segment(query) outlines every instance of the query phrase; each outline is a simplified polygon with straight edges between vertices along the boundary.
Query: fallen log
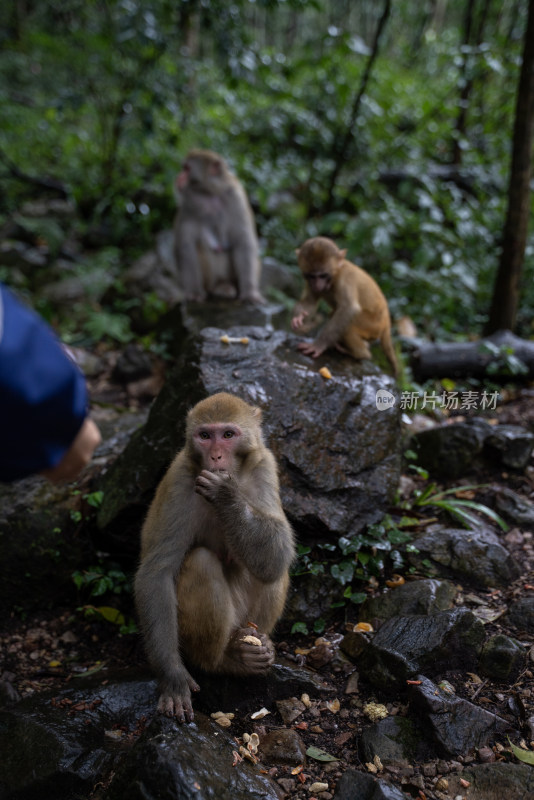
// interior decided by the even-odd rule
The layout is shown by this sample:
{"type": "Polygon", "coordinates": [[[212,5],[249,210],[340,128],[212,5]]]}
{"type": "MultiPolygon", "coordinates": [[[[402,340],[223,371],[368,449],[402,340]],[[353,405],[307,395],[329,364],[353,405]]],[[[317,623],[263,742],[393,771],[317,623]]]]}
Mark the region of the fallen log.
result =
{"type": "Polygon", "coordinates": [[[501,330],[492,335],[473,342],[455,343],[419,343],[412,352],[410,364],[416,380],[445,377],[458,378],[464,377],[487,378],[500,381],[513,379],[519,381],[534,379],[534,342],[517,337],[508,330],[501,330]]]}

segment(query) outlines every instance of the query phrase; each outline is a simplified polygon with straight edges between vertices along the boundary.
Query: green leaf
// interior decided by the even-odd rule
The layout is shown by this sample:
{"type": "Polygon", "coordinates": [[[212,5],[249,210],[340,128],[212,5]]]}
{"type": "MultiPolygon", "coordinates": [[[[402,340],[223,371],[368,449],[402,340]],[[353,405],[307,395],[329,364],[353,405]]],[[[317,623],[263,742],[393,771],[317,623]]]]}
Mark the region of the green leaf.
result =
{"type": "Polygon", "coordinates": [[[342,563],[332,565],[330,569],[331,575],[343,585],[350,583],[354,574],[354,566],[352,562],[340,562],[342,563]]]}
{"type": "Polygon", "coordinates": [[[326,626],[326,622],[323,618],[319,618],[315,620],[313,627],[313,631],[318,634],[320,634],[324,632],[326,626]]]}
{"type": "Polygon", "coordinates": [[[125,625],[125,620],[124,615],[117,609],[110,607],[106,606],[102,606],[95,609],[105,620],[117,625],[125,625]]]}
{"type": "Polygon", "coordinates": [[[104,668],[107,662],[104,661],[89,669],[82,673],[77,673],[72,676],[78,678],[82,678],[90,676],[98,672],[104,668]]]}
{"type": "Polygon", "coordinates": [[[306,750],[306,755],[311,758],[315,760],[323,762],[327,762],[338,761],[338,759],[325,751],[319,748],[311,746],[306,750]]]}
{"type": "Polygon", "coordinates": [[[519,760],[530,765],[534,765],[534,751],[524,750],[513,744],[508,737],[509,743],[513,753],[519,760]]]}
{"type": "Polygon", "coordinates": [[[350,597],[350,601],[353,603],[358,604],[362,603],[367,599],[367,595],[364,593],[360,593],[354,592],[350,597]]]}
{"type": "Polygon", "coordinates": [[[103,491],[95,491],[95,492],[85,495],[85,499],[87,500],[88,504],[94,507],[99,508],[102,503],[104,495],[103,491]]]}
{"type": "Polygon", "coordinates": [[[291,629],[291,634],[298,633],[305,634],[305,635],[309,633],[306,623],[302,622],[298,622],[294,623],[291,629]]]}

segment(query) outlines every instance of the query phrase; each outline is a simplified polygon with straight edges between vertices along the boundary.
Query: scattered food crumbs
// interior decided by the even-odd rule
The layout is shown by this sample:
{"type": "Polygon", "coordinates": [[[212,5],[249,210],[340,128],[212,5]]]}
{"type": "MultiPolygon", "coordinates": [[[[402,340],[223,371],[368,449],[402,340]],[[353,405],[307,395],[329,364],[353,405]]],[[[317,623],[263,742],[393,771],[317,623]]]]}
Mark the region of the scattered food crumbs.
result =
{"type": "Polygon", "coordinates": [[[385,718],[389,715],[385,705],[372,702],[369,703],[366,703],[363,707],[363,713],[373,722],[375,722],[385,718]]]}
{"type": "Polygon", "coordinates": [[[372,632],[374,631],[373,627],[370,623],[364,622],[359,622],[354,626],[353,630],[363,632],[372,632]]]}
{"type": "Polygon", "coordinates": [[[330,371],[327,367],[324,367],[320,368],[319,373],[323,378],[327,379],[327,380],[332,378],[332,375],[330,371]]]}
{"type": "Polygon", "coordinates": [[[390,588],[394,588],[399,586],[404,585],[405,581],[404,577],[398,574],[394,574],[390,580],[386,580],[386,586],[390,588]]]}
{"type": "Polygon", "coordinates": [[[308,787],[308,791],[313,793],[317,792],[317,793],[325,791],[328,791],[329,785],[328,783],[318,782],[314,783],[308,787]]]}
{"type": "Polygon", "coordinates": [[[223,712],[219,711],[211,714],[211,718],[219,725],[224,728],[230,727],[231,722],[234,718],[235,714],[228,712],[223,712]]]}
{"type": "Polygon", "coordinates": [[[240,640],[246,643],[252,644],[257,646],[261,646],[262,642],[259,638],[252,635],[246,635],[240,640]]]}
{"type": "Polygon", "coordinates": [[[261,719],[271,713],[269,710],[264,707],[263,706],[260,710],[255,712],[251,714],[251,719],[254,720],[261,719]]]}
{"type": "Polygon", "coordinates": [[[328,701],[325,702],[325,707],[334,714],[339,712],[340,708],[340,703],[339,699],[335,698],[334,700],[328,701]]]}
{"type": "Polygon", "coordinates": [[[226,334],[220,337],[220,341],[225,344],[240,343],[246,345],[250,342],[248,337],[231,337],[226,334]]]}
{"type": "Polygon", "coordinates": [[[114,729],[112,730],[105,730],[104,734],[108,738],[114,740],[119,740],[123,737],[124,733],[121,729],[114,729]]]}

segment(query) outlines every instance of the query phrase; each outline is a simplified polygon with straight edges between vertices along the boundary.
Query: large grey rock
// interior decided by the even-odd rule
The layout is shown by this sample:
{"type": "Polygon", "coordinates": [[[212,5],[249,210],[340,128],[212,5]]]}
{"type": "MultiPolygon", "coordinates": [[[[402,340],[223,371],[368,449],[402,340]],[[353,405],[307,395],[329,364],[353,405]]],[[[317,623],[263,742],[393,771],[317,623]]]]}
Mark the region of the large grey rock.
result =
{"type": "Polygon", "coordinates": [[[394,687],[400,688],[418,672],[423,671],[431,675],[437,675],[440,670],[459,668],[472,669],[476,665],[484,637],[483,623],[464,607],[427,616],[394,617],[383,624],[372,640],[366,643],[356,632],[347,634],[341,644],[341,649],[350,657],[355,658],[359,672],[372,684],[386,691],[394,687]]]}
{"type": "Polygon", "coordinates": [[[176,722],[163,717],[155,718],[149,727],[125,758],[105,794],[106,800],[159,800],[164,797],[168,800],[184,800],[191,797],[200,800],[280,800],[282,793],[278,786],[269,778],[261,773],[259,768],[246,763],[233,766],[233,751],[237,749],[234,739],[206,717],[197,714],[195,723],[178,727],[176,722]]]}
{"type": "Polygon", "coordinates": [[[207,328],[197,337],[190,337],[177,366],[153,405],[147,424],[135,435],[122,455],[103,478],[104,501],[98,519],[101,528],[120,523],[121,516],[147,504],[159,479],[183,441],[183,430],[186,413],[199,399],[221,390],[231,392],[263,409],[265,437],[279,464],[283,505],[290,519],[302,531],[335,537],[356,533],[366,525],[381,518],[385,506],[393,497],[398,483],[400,466],[400,417],[397,408],[379,411],[375,403],[378,389],[394,390],[393,380],[383,374],[370,362],[358,362],[335,354],[315,362],[296,351],[296,338],[282,331],[272,332],[265,328],[238,327],[227,330],[207,328]],[[233,337],[248,337],[249,344],[223,344],[220,340],[224,332],[233,337]],[[326,381],[317,370],[325,362],[329,364],[334,377],[326,381]]]}
{"type": "Polygon", "coordinates": [[[207,718],[210,713],[221,710],[249,713],[266,705],[274,710],[274,700],[305,692],[316,698],[325,692],[322,683],[312,671],[276,664],[266,675],[249,679],[194,673],[202,689],[194,697],[195,723],[181,726],[174,721],[155,716],[157,695],[155,681],[134,673],[115,676],[102,672],[95,676],[81,679],[54,697],[48,692],[27,698],[11,708],[0,711],[0,797],[7,799],[41,800],[44,796],[59,800],[88,797],[94,785],[117,773],[105,798],[182,798],[192,796],[199,799],[278,798],[278,787],[260,774],[259,769],[246,763],[233,767],[232,749],[238,749],[230,734],[207,718]],[[153,719],[146,731],[147,720],[153,719]]]}
{"type": "Polygon", "coordinates": [[[492,428],[487,422],[476,417],[473,421],[442,425],[416,433],[409,439],[409,447],[416,452],[418,464],[428,470],[432,477],[458,478],[464,475],[474,464],[477,456],[481,455],[486,437],[491,433],[492,428]]]}
{"type": "Polygon", "coordinates": [[[343,775],[337,784],[334,796],[334,800],[409,800],[410,796],[401,791],[401,789],[384,780],[378,779],[367,773],[349,769],[343,775]]]}
{"type": "Polygon", "coordinates": [[[527,530],[534,531],[534,503],[530,500],[509,489],[500,486],[496,494],[496,507],[498,512],[504,516],[506,520],[527,530]]]}
{"type": "Polygon", "coordinates": [[[500,425],[493,428],[491,433],[486,438],[484,444],[484,453],[485,457],[509,467],[516,469],[524,469],[528,464],[534,445],[534,433],[518,425],[500,425]]]}
{"type": "MultiPolygon", "coordinates": [[[[59,602],[73,594],[72,572],[94,559],[95,544],[109,551],[114,549],[112,539],[106,536],[106,542],[93,542],[88,535],[78,535],[82,525],[86,526],[84,532],[94,527],[95,509],[88,504],[84,496],[95,488],[91,485],[92,476],[123,450],[132,434],[146,418],[146,412],[118,414],[109,409],[100,413],[97,422],[102,433],[102,443],[97,450],[91,463],[75,483],[54,485],[37,476],[10,483],[0,483],[0,558],[3,569],[3,579],[0,583],[0,613],[9,614],[15,606],[23,610],[40,609],[59,602]]],[[[129,554],[131,560],[137,557],[139,520],[135,520],[134,530],[126,528],[120,542],[120,554],[123,559],[129,554]]]]}
{"type": "Polygon", "coordinates": [[[476,747],[481,747],[509,729],[511,725],[508,721],[474,705],[468,701],[447,693],[423,676],[419,675],[420,684],[409,686],[410,711],[415,712],[421,724],[429,729],[440,755],[449,756],[461,755],[476,747]]]}
{"type": "Polygon", "coordinates": [[[465,786],[460,783],[461,779],[469,782],[468,800],[534,800],[534,770],[528,764],[498,762],[500,763],[480,764],[467,766],[461,774],[456,776],[449,776],[449,789],[451,797],[458,794],[465,795],[465,786]]]}
{"type": "Polygon", "coordinates": [[[399,587],[388,590],[373,598],[369,598],[360,606],[359,621],[386,620],[394,616],[402,616],[430,614],[452,608],[457,589],[452,582],[429,579],[423,579],[406,583],[399,587]]]}
{"type": "Polygon", "coordinates": [[[434,755],[429,748],[422,733],[413,721],[406,717],[390,716],[364,729],[361,734],[359,745],[362,761],[371,763],[377,754],[384,766],[392,766],[405,767],[412,764],[414,760],[422,761],[434,755]]]}
{"type": "Polygon", "coordinates": [[[512,626],[518,631],[530,633],[534,632],[534,596],[523,597],[512,603],[504,620],[505,623],[512,626]]]}
{"type": "Polygon", "coordinates": [[[418,563],[423,559],[430,559],[438,570],[447,574],[453,574],[459,578],[468,580],[480,586],[505,586],[520,575],[520,567],[505,547],[501,545],[497,536],[490,529],[470,530],[430,526],[423,535],[412,542],[413,547],[418,551],[417,555],[412,553],[408,557],[412,563],[418,563]]]}
{"type": "Polygon", "coordinates": [[[486,641],[481,652],[480,659],[480,668],[483,673],[499,681],[508,681],[516,676],[525,660],[525,650],[520,644],[507,636],[500,634],[496,634],[486,641]]]}
{"type": "Polygon", "coordinates": [[[58,800],[69,800],[78,793],[87,796],[94,784],[116,765],[120,751],[116,741],[106,734],[118,722],[131,730],[135,729],[140,718],[151,713],[154,701],[150,683],[146,681],[125,681],[104,686],[82,683],[79,687],[58,693],[57,704],[52,705],[50,693],[27,698],[9,710],[0,711],[0,797],[7,798],[23,797],[32,800],[51,796],[58,800]],[[83,709],[69,713],[78,703],[83,704],[83,709]],[[70,701],[69,705],[60,704],[63,699],[70,701]]]}

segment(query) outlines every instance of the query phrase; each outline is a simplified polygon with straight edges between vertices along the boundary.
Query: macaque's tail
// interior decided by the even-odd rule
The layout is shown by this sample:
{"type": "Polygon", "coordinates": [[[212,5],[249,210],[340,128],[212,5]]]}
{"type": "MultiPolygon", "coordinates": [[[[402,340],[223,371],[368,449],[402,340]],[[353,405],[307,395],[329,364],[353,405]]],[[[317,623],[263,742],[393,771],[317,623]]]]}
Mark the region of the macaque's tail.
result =
{"type": "Polygon", "coordinates": [[[390,329],[388,326],[383,332],[380,338],[381,345],[392,368],[394,376],[397,377],[398,373],[398,363],[394,347],[392,342],[390,329]]]}

